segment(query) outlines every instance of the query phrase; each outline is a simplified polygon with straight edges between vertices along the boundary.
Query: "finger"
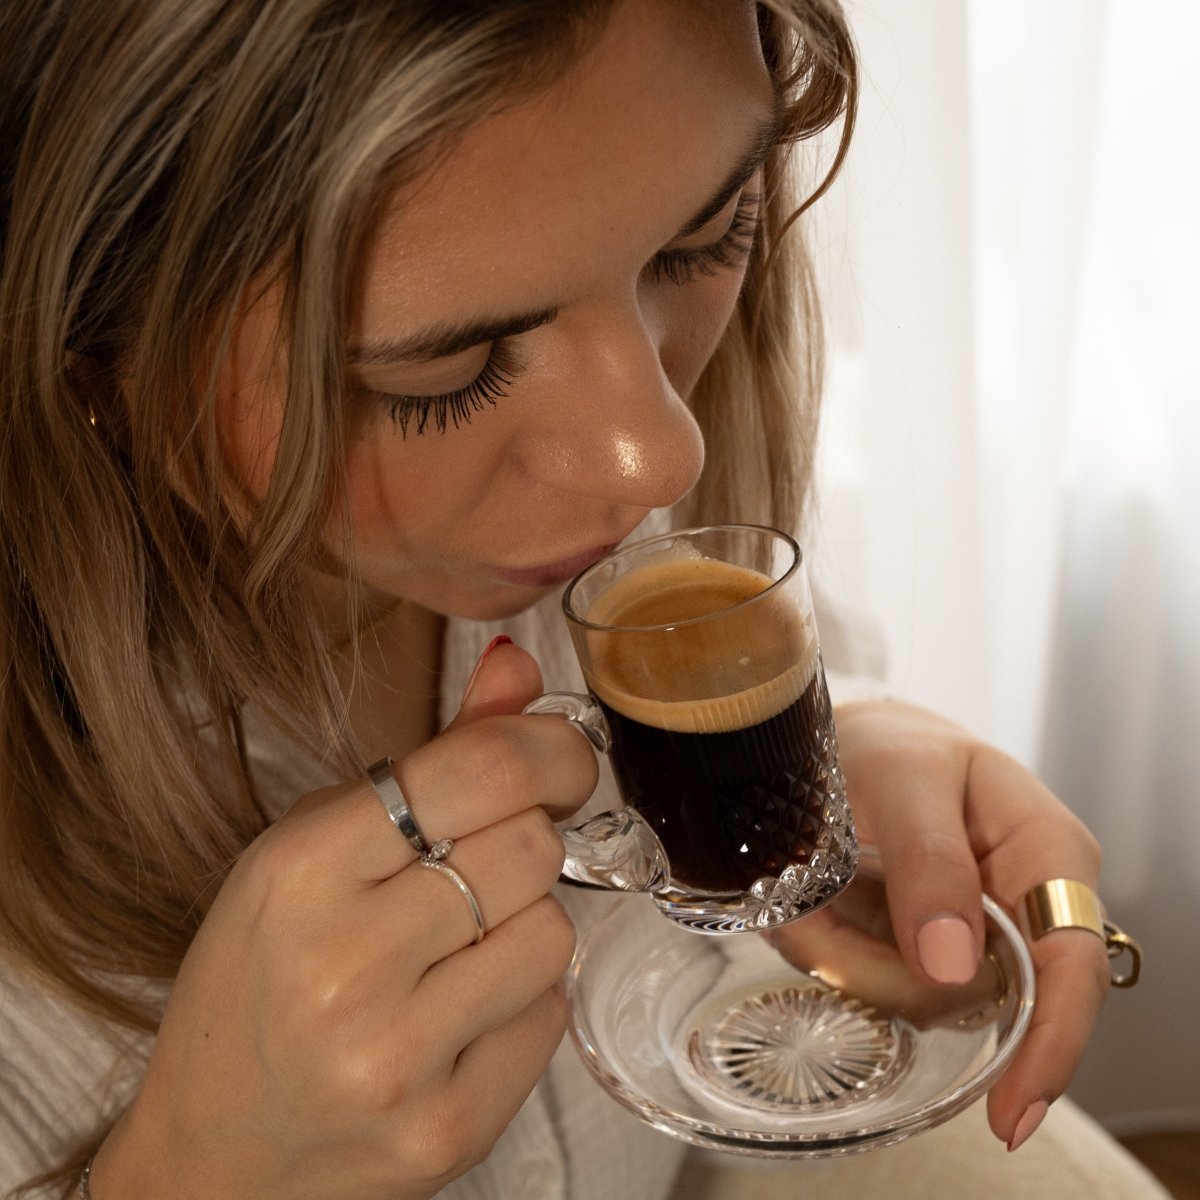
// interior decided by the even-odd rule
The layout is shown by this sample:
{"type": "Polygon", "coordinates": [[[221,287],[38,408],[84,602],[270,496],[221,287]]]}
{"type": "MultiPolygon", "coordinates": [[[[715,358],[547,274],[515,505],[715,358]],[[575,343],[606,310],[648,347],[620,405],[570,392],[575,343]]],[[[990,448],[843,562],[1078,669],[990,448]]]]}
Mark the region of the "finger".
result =
{"type": "MultiPolygon", "coordinates": [[[[460,710],[443,735],[488,715],[517,714],[529,701],[541,693],[541,672],[532,656],[503,635],[493,640],[484,650],[467,685],[460,710]]],[[[326,789],[298,801],[289,814],[292,824],[321,825],[313,833],[316,838],[333,837],[336,843],[353,843],[362,838],[365,824],[377,833],[380,813],[387,815],[370,780],[359,779],[337,788],[326,789]],[[340,825],[343,837],[338,837],[334,825],[340,825]]],[[[383,839],[383,844],[396,852],[365,872],[366,878],[378,880],[414,861],[417,852],[404,850],[406,839],[383,839]]],[[[415,821],[417,816],[407,791],[407,780],[401,763],[392,763],[393,775],[415,821]]],[[[440,837],[460,836],[469,830],[461,828],[436,832],[417,822],[428,843],[440,837]]],[[[420,756],[412,766],[418,776],[423,766],[420,756]]],[[[439,754],[427,770],[436,773],[439,754]]],[[[501,819],[505,814],[498,809],[490,819],[501,819]]]]}
{"type": "Polygon", "coordinates": [[[1080,880],[1093,889],[1097,888],[1101,865],[1100,848],[1093,835],[1067,807],[1020,763],[999,751],[984,747],[972,756],[969,789],[971,800],[967,815],[969,837],[986,874],[989,894],[1015,910],[1029,889],[1054,877],[1080,880]]]}
{"type": "Polygon", "coordinates": [[[836,909],[836,902],[797,921],[782,926],[767,935],[769,941],[793,967],[826,979],[836,979],[838,987],[889,1015],[904,1011],[913,986],[911,973],[904,964],[894,944],[880,939],[858,925],[846,920],[836,909]]]}
{"type": "MultiPolygon", "coordinates": [[[[569,815],[592,794],[599,771],[594,751],[563,721],[551,717],[491,716],[446,733],[411,754],[397,770],[403,792],[428,842],[448,838],[457,840],[529,808],[541,808],[555,820],[569,815]]],[[[369,779],[364,779],[304,796],[268,835],[272,856],[298,883],[326,892],[340,888],[349,891],[387,879],[415,862],[418,854],[392,823],[369,779]]]]}
{"type": "Polygon", "coordinates": [[[563,906],[551,896],[544,896],[490,931],[482,943],[472,946],[437,963],[428,970],[415,991],[414,1004],[441,1022],[451,1022],[445,1037],[456,1053],[491,1030],[502,1027],[523,1012],[536,998],[556,984],[570,965],[575,945],[575,929],[563,906]]]}
{"type": "Polygon", "coordinates": [[[872,814],[874,838],[880,853],[897,944],[908,966],[935,983],[960,984],[974,979],[982,954],[984,929],[979,871],[963,819],[966,750],[953,743],[934,750],[903,735],[904,706],[896,705],[897,732],[893,738],[885,727],[872,735],[871,752],[843,760],[851,809],[858,805],[872,814]]]}
{"type": "MultiPolygon", "coordinates": [[[[1065,1090],[1080,1061],[1097,1016],[1110,988],[1106,949],[1095,933],[1063,928],[1033,942],[1030,949],[1037,975],[1037,994],[1031,1028],[1012,1064],[989,1094],[988,1111],[993,1131],[1011,1146],[1025,1140],[1045,1115],[1046,1106],[1065,1090]]],[[[985,751],[973,758],[971,786],[979,801],[969,812],[970,836],[980,855],[991,893],[1012,912],[1020,912],[1024,897],[1032,887],[1052,878],[1071,878],[1097,888],[1100,869],[1100,847],[1074,814],[1020,764],[997,751],[985,751]],[[1025,809],[1012,810],[1015,798],[1024,798],[1025,809]],[[1002,796],[1010,799],[1007,806],[995,802],[1002,796]]]]}
{"type": "Polygon", "coordinates": [[[987,1097],[989,1122],[996,1135],[1013,1147],[1014,1136],[1020,1128],[1022,1142],[1033,1131],[1048,1105],[1065,1091],[1081,1059],[1096,1019],[1110,987],[1108,958],[1103,942],[1090,931],[1063,928],[1037,940],[1031,950],[1037,972],[1037,994],[1030,1027],[1011,1065],[987,1097]]]}
{"type": "Polygon", "coordinates": [[[428,1196],[487,1157],[497,1139],[505,1131],[538,1082],[560,1042],[566,1025],[567,1009],[561,984],[556,984],[537,997],[510,1021],[475,1040],[447,1065],[446,1069],[428,1082],[435,1086],[419,1095],[403,1122],[396,1125],[395,1136],[401,1140],[397,1150],[419,1167],[431,1184],[420,1193],[428,1196]]]}
{"type": "Polygon", "coordinates": [[[467,685],[459,711],[446,729],[460,728],[482,717],[518,713],[543,691],[541,671],[533,657],[504,634],[492,641],[483,652],[467,685]]]}
{"type": "Polygon", "coordinates": [[[477,664],[456,717],[434,741],[393,766],[396,779],[428,843],[443,838],[457,838],[529,806],[540,805],[556,820],[563,820],[589,798],[598,781],[598,764],[594,754],[561,719],[536,716],[516,717],[527,704],[543,692],[541,672],[532,656],[503,636],[490,643],[477,664]],[[459,776],[466,776],[469,785],[451,802],[436,777],[447,754],[456,758],[459,776]]]}
{"type": "Polygon", "coordinates": [[[551,716],[485,716],[443,733],[431,743],[409,755],[396,774],[427,839],[458,838],[529,807],[541,807],[555,820],[565,819],[590,797],[598,778],[598,760],[588,743],[566,721],[551,716]]]}
{"type": "MultiPolygon", "coordinates": [[[[286,841],[286,851],[301,859],[303,849],[311,842],[343,857],[360,844],[365,828],[378,835],[380,811],[386,814],[370,779],[357,779],[335,787],[326,787],[302,797],[289,809],[281,835],[272,830],[270,841],[286,841]]],[[[517,713],[541,691],[541,671],[532,656],[502,635],[488,644],[464,690],[461,710],[447,728],[451,731],[483,716],[501,713],[517,713]]],[[[382,839],[382,844],[394,851],[384,865],[375,865],[366,871],[367,880],[386,877],[410,863],[417,855],[403,850],[404,840],[382,839]]],[[[394,762],[392,766],[403,796],[403,783],[394,762]]],[[[323,862],[329,862],[327,853],[322,855],[323,862]]]]}
{"type": "MultiPolygon", "coordinates": [[[[482,914],[485,930],[494,930],[548,893],[557,880],[565,857],[565,846],[546,813],[535,807],[455,842],[445,862],[471,891],[482,914]]],[[[363,919],[371,929],[390,929],[395,954],[408,960],[419,977],[429,966],[473,944],[478,930],[469,905],[457,884],[445,872],[414,864],[375,887],[363,919]]]]}
{"type": "MultiPolygon", "coordinates": [[[[1065,1090],[1077,1066],[1109,987],[1108,960],[1102,941],[1092,932],[1061,928],[1032,943],[1031,952],[1037,975],[1037,994],[1031,1028],[1012,1064],[989,1094],[989,1119],[996,1134],[1012,1146],[1014,1135],[1029,1136],[1051,1102],[1065,1090]]],[[[998,751],[985,749],[973,756],[970,786],[973,801],[968,814],[970,838],[980,857],[990,893],[1011,912],[1019,912],[1025,895],[1033,887],[1051,878],[1077,879],[1096,889],[1100,870],[1100,849],[1093,836],[1063,804],[1019,763],[998,751]]]]}
{"type": "Polygon", "coordinates": [[[886,1016],[899,1016],[920,1029],[961,1019],[977,1011],[995,993],[996,979],[990,963],[984,961],[971,984],[952,988],[929,982],[923,974],[914,974],[897,951],[881,893],[872,904],[870,881],[862,879],[834,902],[801,920],[782,926],[768,935],[770,941],[793,966],[824,978],[886,1016]],[[857,896],[864,891],[869,894],[864,904],[857,896]]]}
{"type": "Polygon", "coordinates": [[[560,1042],[567,1026],[568,1012],[563,984],[559,982],[543,993],[509,1023],[478,1038],[462,1051],[455,1064],[446,1094],[451,1119],[463,1113],[475,1121],[483,1114],[494,1123],[497,1133],[509,1124],[544,1073],[560,1042]]]}

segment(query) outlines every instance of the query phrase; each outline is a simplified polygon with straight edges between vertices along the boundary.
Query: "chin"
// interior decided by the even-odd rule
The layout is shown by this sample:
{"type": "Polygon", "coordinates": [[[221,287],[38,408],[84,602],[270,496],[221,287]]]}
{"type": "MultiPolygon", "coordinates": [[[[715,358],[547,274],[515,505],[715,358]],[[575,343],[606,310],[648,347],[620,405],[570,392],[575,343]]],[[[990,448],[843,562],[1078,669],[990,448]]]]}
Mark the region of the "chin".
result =
{"type": "Polygon", "coordinates": [[[538,590],[497,587],[494,593],[480,596],[449,597],[443,596],[413,597],[419,604],[444,617],[482,622],[502,621],[518,616],[560,589],[550,588],[538,590]]]}

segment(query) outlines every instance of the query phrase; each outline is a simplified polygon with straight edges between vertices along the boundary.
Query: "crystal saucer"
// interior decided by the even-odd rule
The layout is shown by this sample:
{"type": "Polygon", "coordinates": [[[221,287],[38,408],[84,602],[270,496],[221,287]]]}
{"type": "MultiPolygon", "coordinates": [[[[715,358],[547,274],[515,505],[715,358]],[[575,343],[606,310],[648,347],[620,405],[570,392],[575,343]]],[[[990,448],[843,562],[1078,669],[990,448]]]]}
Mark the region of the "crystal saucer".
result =
{"type": "Polygon", "coordinates": [[[963,986],[933,985],[904,966],[891,935],[877,854],[865,849],[855,881],[828,907],[788,927],[803,938],[803,968],[791,966],[756,933],[712,938],[679,928],[641,898],[622,901],[584,936],[568,977],[572,1037],[591,1072],[616,1099],[661,1131],[698,1146],[760,1157],[804,1158],[841,1155],[899,1141],[943,1122],[981,1096],[1009,1062],[1029,1024],[1034,996],[1034,972],[1027,949],[1014,924],[993,901],[985,896],[986,950],[975,979],[963,986]]]}

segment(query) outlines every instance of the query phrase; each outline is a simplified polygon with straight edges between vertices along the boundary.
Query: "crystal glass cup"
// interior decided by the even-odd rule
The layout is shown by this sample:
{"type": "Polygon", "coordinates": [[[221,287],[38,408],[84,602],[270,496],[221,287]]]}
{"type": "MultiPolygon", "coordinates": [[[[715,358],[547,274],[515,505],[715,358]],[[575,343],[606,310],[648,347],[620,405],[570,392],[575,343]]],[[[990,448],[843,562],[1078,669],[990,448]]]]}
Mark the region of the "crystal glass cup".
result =
{"type": "Polygon", "coordinates": [[[661,912],[682,925],[705,933],[734,933],[780,925],[815,910],[837,895],[854,876],[857,848],[841,771],[810,593],[799,546],[789,535],[763,526],[727,525],[673,532],[624,547],[582,573],[566,590],[562,604],[590,694],[548,693],[526,711],[558,713],[574,721],[610,759],[627,808],[603,815],[568,833],[567,876],[592,885],[651,892],[661,912]]]}
{"type": "Polygon", "coordinates": [[[623,547],[571,582],[562,602],[589,693],[549,692],[526,709],[571,719],[611,761],[625,805],[566,833],[568,878],[614,890],[649,892],[657,908],[621,902],[582,937],[568,980],[572,1035],[588,1069],[614,1097],[656,1128],[695,1144],[735,1153],[777,1157],[835,1155],[896,1141],[937,1124],[981,1094],[1012,1056],[1028,1024],[1033,995],[1033,965],[1009,919],[985,896],[988,944],[977,977],[961,988],[938,985],[908,971],[889,923],[882,863],[868,847],[860,857],[846,797],[810,593],[798,545],[786,534],[764,527],[729,525],[666,534],[623,547]],[[790,965],[753,932],[804,919],[788,931],[790,965]]]}

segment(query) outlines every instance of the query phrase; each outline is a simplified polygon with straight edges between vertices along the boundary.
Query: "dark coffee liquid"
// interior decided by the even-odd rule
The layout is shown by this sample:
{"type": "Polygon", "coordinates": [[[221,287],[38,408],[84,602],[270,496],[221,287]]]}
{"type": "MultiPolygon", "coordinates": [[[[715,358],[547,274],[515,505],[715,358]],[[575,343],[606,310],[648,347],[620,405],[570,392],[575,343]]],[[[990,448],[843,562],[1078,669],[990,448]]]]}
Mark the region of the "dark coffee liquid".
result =
{"type": "Polygon", "coordinates": [[[673,882],[698,891],[720,893],[745,891],[760,876],[776,876],[789,865],[807,863],[814,849],[827,796],[837,791],[836,744],[829,700],[820,663],[799,697],[777,714],[747,728],[711,733],[678,732],[650,726],[620,713],[600,699],[614,738],[613,767],[625,799],[650,822],[668,854],[673,882]]]}

